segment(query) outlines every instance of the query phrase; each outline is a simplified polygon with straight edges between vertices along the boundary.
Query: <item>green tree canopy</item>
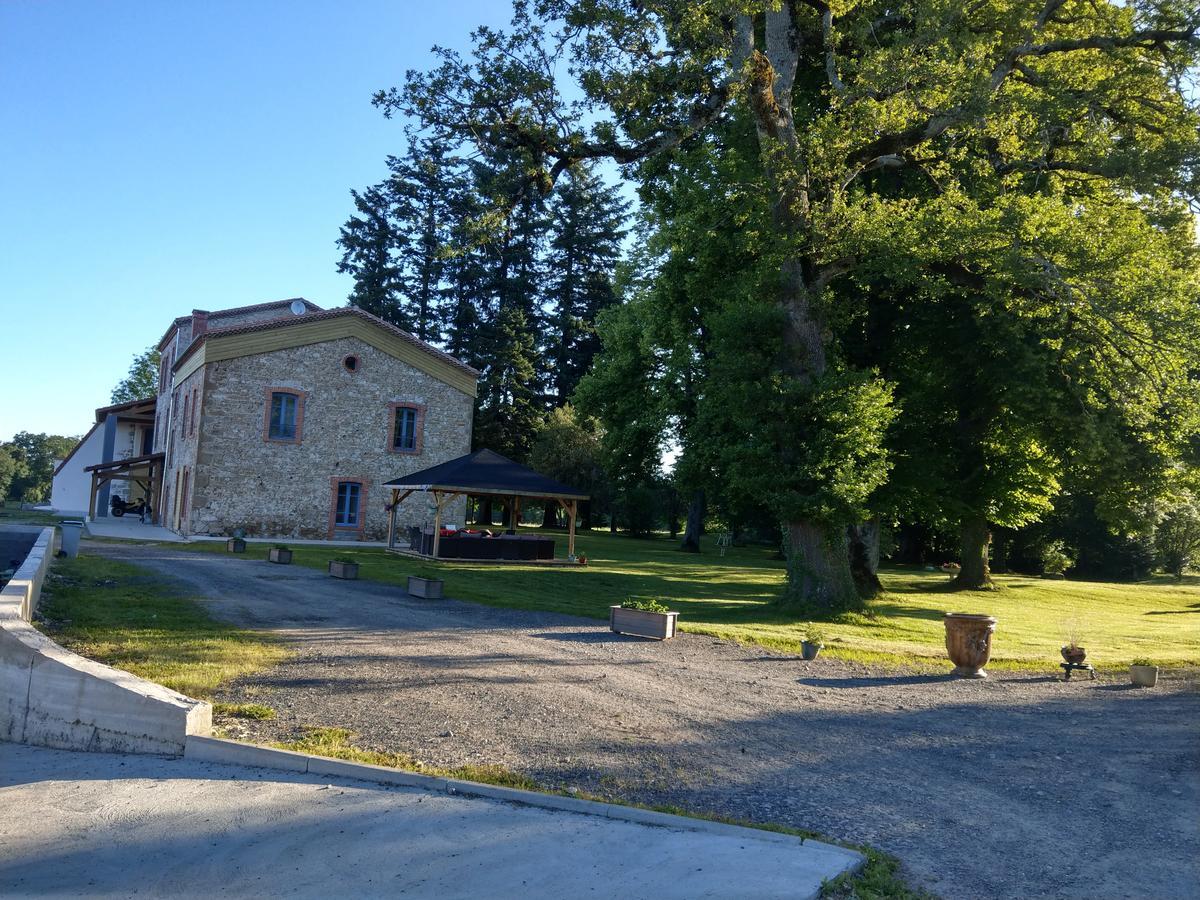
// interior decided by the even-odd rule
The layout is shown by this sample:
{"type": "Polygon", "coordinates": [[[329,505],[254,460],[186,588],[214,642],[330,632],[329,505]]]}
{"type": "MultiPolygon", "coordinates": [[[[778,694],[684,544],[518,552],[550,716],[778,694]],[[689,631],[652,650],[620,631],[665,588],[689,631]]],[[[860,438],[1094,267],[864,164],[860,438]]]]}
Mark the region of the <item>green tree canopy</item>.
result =
{"type": "MultiPolygon", "coordinates": [[[[451,145],[482,144],[503,150],[518,178],[546,193],[571,168],[602,157],[627,166],[675,152],[742,114],[753,124],[767,218],[760,260],[769,277],[754,285],[756,304],[730,314],[735,341],[766,349],[724,371],[720,382],[738,403],[786,420],[755,419],[757,464],[770,462],[783,488],[775,492],[789,556],[788,597],[827,609],[855,602],[844,530],[886,473],[892,385],[855,361],[848,333],[863,312],[853,287],[889,271],[930,271],[955,232],[914,254],[890,249],[890,239],[934,218],[983,237],[1005,209],[992,210],[999,197],[1026,198],[1086,181],[1129,202],[1178,206],[1173,198],[1197,195],[1197,113],[1183,88],[1186,71],[1197,63],[1199,17],[1192,3],[1056,0],[1034,3],[867,2],[852,4],[719,2],[715,0],[542,0],[517,5],[511,30],[478,29],[470,57],[443,50],[441,65],[376,98],[382,108],[416,115],[430,134],[451,145]],[[560,64],[576,77],[578,94],[568,96],[554,77],[560,64]],[[754,374],[757,391],[734,381],[754,374]],[[748,342],[736,329],[757,329],[748,342]]],[[[985,271],[954,261],[972,293],[1016,289],[1005,312],[1019,317],[1022,298],[1056,299],[1061,315],[1075,302],[1052,265],[1038,265],[1054,231],[1034,211],[1017,215],[1004,252],[991,243],[985,271]]],[[[1019,435],[1011,441],[1028,457],[1035,438],[1019,435]]],[[[1057,201],[1044,213],[1073,215],[1070,202],[1057,201]]]]}
{"type": "Polygon", "coordinates": [[[135,356],[125,377],[116,385],[111,393],[110,401],[113,405],[156,397],[159,376],[160,354],[156,347],[152,346],[135,356]]]}

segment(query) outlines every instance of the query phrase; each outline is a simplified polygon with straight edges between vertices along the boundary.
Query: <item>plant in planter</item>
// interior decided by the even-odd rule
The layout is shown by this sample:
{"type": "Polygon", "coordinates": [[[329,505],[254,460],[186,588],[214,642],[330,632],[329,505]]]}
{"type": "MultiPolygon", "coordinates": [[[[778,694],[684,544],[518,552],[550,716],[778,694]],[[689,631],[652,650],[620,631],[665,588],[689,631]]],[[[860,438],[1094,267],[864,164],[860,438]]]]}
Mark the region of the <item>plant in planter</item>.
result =
{"type": "Polygon", "coordinates": [[[235,553],[244,553],[246,550],[246,541],[240,537],[232,537],[227,540],[227,551],[235,553]]]}
{"type": "Polygon", "coordinates": [[[1078,623],[1067,623],[1067,642],[1061,649],[1062,658],[1068,663],[1075,665],[1081,665],[1085,662],[1087,654],[1086,649],[1079,644],[1080,637],[1078,623]]]}
{"type": "Polygon", "coordinates": [[[678,612],[672,611],[663,603],[652,598],[627,597],[623,604],[610,606],[610,629],[615,633],[635,635],[660,640],[668,640],[676,635],[678,612]]]}
{"type": "Polygon", "coordinates": [[[1140,687],[1154,687],[1158,679],[1159,668],[1149,659],[1136,659],[1131,663],[1130,672],[1131,684],[1140,687]]]}
{"type": "Polygon", "coordinates": [[[824,634],[817,628],[814,625],[810,624],[805,627],[802,636],[802,655],[804,660],[809,661],[815,660],[818,656],[820,651],[824,648],[824,634]]]}
{"type": "Polygon", "coordinates": [[[292,550],[285,545],[280,544],[271,548],[268,553],[268,558],[270,562],[278,564],[290,564],[292,561],[292,550]]]}
{"type": "Polygon", "coordinates": [[[438,573],[433,570],[423,569],[407,578],[407,591],[409,595],[429,599],[441,599],[443,595],[443,588],[444,584],[438,573]]]}
{"type": "Polygon", "coordinates": [[[345,557],[338,557],[329,561],[328,566],[329,573],[332,577],[347,580],[354,580],[358,578],[359,569],[359,565],[353,558],[345,557]]]}

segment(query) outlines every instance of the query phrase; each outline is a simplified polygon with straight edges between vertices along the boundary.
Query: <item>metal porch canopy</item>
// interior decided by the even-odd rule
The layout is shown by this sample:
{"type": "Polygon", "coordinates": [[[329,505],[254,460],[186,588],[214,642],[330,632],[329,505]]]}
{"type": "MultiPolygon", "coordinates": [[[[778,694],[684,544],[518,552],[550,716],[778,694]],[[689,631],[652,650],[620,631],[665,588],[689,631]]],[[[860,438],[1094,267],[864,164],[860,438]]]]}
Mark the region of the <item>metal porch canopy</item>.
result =
{"type": "Polygon", "coordinates": [[[432,493],[437,504],[435,515],[433,555],[436,559],[440,537],[441,513],[445,503],[459,495],[484,495],[511,498],[518,501],[513,511],[513,523],[519,516],[519,498],[547,499],[556,501],[567,511],[569,522],[568,555],[574,557],[575,523],[578,501],[589,499],[589,495],[539,473],[490,450],[483,449],[388,482],[384,486],[392,489],[392,501],[389,519],[388,546],[393,546],[396,506],[417,490],[432,493]]]}

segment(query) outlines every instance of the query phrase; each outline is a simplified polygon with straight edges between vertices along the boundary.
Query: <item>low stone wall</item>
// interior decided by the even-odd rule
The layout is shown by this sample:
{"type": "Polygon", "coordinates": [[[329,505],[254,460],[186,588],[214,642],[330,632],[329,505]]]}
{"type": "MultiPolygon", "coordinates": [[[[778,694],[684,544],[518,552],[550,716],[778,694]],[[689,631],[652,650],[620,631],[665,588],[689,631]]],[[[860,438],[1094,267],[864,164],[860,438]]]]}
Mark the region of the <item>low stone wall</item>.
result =
{"type": "Polygon", "coordinates": [[[125,672],[88,660],[62,648],[29,624],[54,552],[55,529],[44,528],[23,564],[0,593],[0,739],[72,750],[182,754],[188,736],[211,734],[211,706],[125,672]]]}

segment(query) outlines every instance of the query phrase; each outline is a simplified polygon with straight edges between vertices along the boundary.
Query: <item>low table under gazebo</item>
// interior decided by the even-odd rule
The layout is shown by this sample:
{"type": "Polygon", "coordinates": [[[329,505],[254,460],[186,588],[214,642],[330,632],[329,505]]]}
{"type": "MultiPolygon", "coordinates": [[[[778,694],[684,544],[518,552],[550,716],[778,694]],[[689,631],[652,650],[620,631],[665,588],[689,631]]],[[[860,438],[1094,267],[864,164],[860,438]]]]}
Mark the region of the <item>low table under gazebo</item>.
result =
{"type": "Polygon", "coordinates": [[[480,450],[447,462],[385,483],[391,490],[387,547],[391,551],[419,557],[450,561],[566,565],[575,564],[575,525],[579,501],[590,499],[588,495],[489,450],[480,450]],[[565,560],[553,558],[553,542],[545,538],[512,534],[489,537],[467,531],[451,536],[442,536],[442,513],[447,504],[462,496],[497,497],[508,501],[514,533],[523,499],[554,501],[561,505],[568,517],[568,555],[565,560]],[[432,534],[420,529],[408,548],[398,547],[396,519],[398,505],[415,492],[426,492],[433,497],[435,510],[432,534]]]}

